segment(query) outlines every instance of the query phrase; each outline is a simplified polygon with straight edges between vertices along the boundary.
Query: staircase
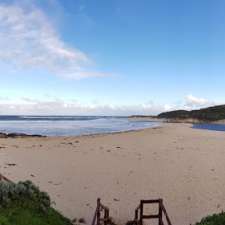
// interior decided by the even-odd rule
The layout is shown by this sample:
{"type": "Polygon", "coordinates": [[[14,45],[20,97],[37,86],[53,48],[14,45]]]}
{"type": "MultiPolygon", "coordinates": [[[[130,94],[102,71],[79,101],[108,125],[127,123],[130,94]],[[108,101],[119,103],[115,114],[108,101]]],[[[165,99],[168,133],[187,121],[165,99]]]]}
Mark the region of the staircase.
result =
{"type": "MultiPolygon", "coordinates": [[[[144,224],[144,220],[158,220],[158,225],[172,225],[172,224],[166,210],[162,199],[155,199],[153,200],[141,200],[140,203],[136,209],[135,212],[134,220],[128,221],[126,225],[142,225],[144,224]],[[144,214],[144,210],[146,205],[153,205],[151,204],[156,205],[158,213],[149,215],[144,214]]],[[[112,221],[112,219],[109,214],[109,208],[103,205],[99,197],[97,200],[97,205],[94,217],[92,223],[92,225],[115,225],[112,221]]]]}

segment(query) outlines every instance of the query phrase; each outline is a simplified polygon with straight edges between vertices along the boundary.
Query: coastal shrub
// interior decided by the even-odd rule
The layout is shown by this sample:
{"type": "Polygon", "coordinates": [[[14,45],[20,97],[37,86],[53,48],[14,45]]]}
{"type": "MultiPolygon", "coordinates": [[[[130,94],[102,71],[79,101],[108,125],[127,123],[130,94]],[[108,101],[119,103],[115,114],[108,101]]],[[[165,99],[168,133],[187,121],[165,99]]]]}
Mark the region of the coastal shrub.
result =
{"type": "Polygon", "coordinates": [[[188,110],[178,110],[162,113],[158,115],[158,118],[175,119],[196,119],[201,121],[201,122],[205,121],[206,122],[211,122],[219,120],[224,120],[225,118],[225,105],[218,105],[220,106],[208,107],[210,108],[205,108],[198,110],[186,111],[188,110]]]}
{"type": "Polygon", "coordinates": [[[47,193],[40,191],[38,187],[34,185],[31,181],[20,182],[16,184],[15,183],[7,182],[2,181],[1,183],[0,181],[0,207],[5,207],[9,205],[11,203],[15,201],[19,201],[23,202],[24,199],[28,199],[35,202],[39,203],[40,210],[45,211],[50,207],[51,203],[49,195],[47,193]]]}
{"type": "Polygon", "coordinates": [[[16,183],[17,184],[8,182],[2,181],[0,183],[0,225],[72,225],[71,221],[63,216],[53,208],[51,206],[51,201],[49,195],[45,192],[40,191],[38,187],[34,185],[31,181],[20,182],[16,183]]]}
{"type": "Polygon", "coordinates": [[[225,223],[225,213],[223,212],[219,214],[215,214],[211,216],[208,216],[202,219],[200,222],[196,223],[196,225],[224,225],[225,223]]]}

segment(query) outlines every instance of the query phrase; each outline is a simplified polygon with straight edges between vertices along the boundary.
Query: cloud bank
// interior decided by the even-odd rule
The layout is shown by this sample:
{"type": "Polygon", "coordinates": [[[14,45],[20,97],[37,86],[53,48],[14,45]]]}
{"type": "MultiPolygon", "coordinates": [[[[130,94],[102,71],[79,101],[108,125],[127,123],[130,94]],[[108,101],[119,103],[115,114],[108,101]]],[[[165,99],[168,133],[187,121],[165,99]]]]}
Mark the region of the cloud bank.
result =
{"type": "Polygon", "coordinates": [[[187,95],[185,99],[186,101],[186,107],[190,108],[193,109],[191,108],[205,107],[209,106],[217,104],[215,103],[217,102],[206,100],[208,99],[203,98],[199,98],[192,95],[187,95]]]}
{"type": "Polygon", "coordinates": [[[20,99],[16,101],[11,100],[8,98],[0,98],[0,114],[3,115],[9,114],[14,115],[18,114],[21,115],[116,115],[120,116],[133,115],[156,115],[159,113],[172,110],[181,109],[187,109],[187,110],[205,107],[209,106],[216,105],[216,103],[202,98],[198,98],[191,95],[187,95],[184,99],[182,103],[178,105],[162,104],[157,104],[151,101],[151,102],[143,104],[129,105],[116,105],[108,104],[106,105],[90,103],[91,104],[83,104],[75,100],[66,101],[62,99],[58,98],[50,98],[47,100],[41,100],[33,99],[25,97],[20,99]]]}
{"type": "Polygon", "coordinates": [[[122,115],[145,114],[155,114],[165,109],[159,105],[151,104],[127,105],[113,105],[108,104],[106,105],[89,103],[91,104],[82,104],[76,100],[66,101],[58,98],[42,101],[34,99],[27,98],[23,98],[16,101],[0,99],[0,115],[8,115],[6,114],[14,115],[18,114],[21,115],[118,115],[122,115]]]}
{"type": "Polygon", "coordinates": [[[58,34],[54,27],[50,22],[47,16],[38,8],[33,6],[26,8],[16,4],[0,4],[0,60],[11,64],[20,68],[26,68],[43,69],[53,74],[73,79],[77,79],[89,77],[94,77],[105,76],[106,74],[96,71],[90,70],[91,60],[85,53],[77,49],[67,46],[58,34]]]}

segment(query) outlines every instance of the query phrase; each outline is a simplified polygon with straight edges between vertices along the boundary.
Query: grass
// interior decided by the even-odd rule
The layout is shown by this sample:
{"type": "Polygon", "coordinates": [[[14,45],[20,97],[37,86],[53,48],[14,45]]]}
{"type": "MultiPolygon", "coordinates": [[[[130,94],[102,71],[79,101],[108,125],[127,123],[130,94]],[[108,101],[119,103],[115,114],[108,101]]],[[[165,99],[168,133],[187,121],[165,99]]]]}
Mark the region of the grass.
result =
{"type": "Polygon", "coordinates": [[[3,208],[5,209],[0,209],[0,224],[3,225],[71,225],[71,222],[51,207],[46,210],[48,211],[44,212],[40,211],[39,206],[39,204],[29,200],[24,199],[23,202],[16,202],[9,204],[11,205],[3,208]]]}
{"type": "Polygon", "coordinates": [[[225,225],[225,213],[223,212],[219,214],[215,214],[211,216],[208,216],[202,219],[201,222],[195,224],[198,225],[225,225]]]}
{"type": "MultiPolygon", "coordinates": [[[[72,225],[73,223],[62,215],[51,206],[51,201],[49,196],[47,193],[40,191],[38,187],[34,185],[31,181],[26,181],[24,182],[20,182],[16,184],[8,182],[0,182],[0,225],[72,225]]],[[[213,215],[202,219],[202,220],[194,225],[225,225],[225,214],[223,211],[222,213],[213,215]]],[[[80,219],[79,223],[84,223],[85,221],[80,219]]]]}
{"type": "Polygon", "coordinates": [[[28,181],[26,182],[19,182],[18,184],[14,184],[0,183],[0,225],[72,225],[71,221],[62,215],[53,208],[51,207],[50,202],[50,198],[46,193],[39,191],[39,189],[30,182],[28,181]]]}

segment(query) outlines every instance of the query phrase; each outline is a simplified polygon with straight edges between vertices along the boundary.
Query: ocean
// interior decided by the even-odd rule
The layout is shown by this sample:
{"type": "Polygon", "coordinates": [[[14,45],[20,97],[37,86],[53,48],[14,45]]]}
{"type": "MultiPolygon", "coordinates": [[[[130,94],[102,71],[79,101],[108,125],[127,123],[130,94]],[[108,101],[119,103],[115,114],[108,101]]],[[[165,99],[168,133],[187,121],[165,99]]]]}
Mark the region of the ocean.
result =
{"type": "Polygon", "coordinates": [[[125,131],[136,130],[153,127],[159,126],[161,124],[158,122],[146,120],[138,120],[132,119],[125,117],[119,117],[97,116],[0,116],[0,132],[9,133],[19,133],[44,135],[49,136],[75,136],[93,134],[97,134],[119,132],[125,131]]]}
{"type": "Polygon", "coordinates": [[[197,129],[201,129],[215,131],[220,131],[224,132],[225,130],[225,125],[223,124],[215,124],[211,123],[211,124],[204,123],[202,124],[195,124],[194,123],[193,128],[197,129]]]}

